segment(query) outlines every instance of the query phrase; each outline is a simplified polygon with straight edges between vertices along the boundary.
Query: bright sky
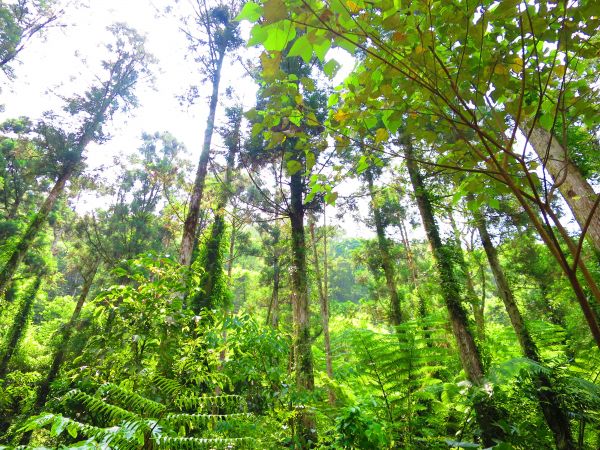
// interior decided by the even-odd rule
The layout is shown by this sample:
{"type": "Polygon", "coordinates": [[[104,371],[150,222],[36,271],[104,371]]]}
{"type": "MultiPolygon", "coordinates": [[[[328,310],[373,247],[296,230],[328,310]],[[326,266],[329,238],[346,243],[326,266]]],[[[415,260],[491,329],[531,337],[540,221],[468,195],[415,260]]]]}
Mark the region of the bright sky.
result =
{"type": "MultiPolygon", "coordinates": [[[[177,5],[170,0],[88,0],[83,8],[66,7],[63,22],[66,26],[49,30],[44,40],[37,38],[30,42],[14,65],[15,80],[0,79],[0,104],[5,104],[5,112],[0,114],[0,120],[23,115],[35,119],[40,118],[44,111],[59,110],[63,104],[60,97],[84,92],[91,79],[98,71],[98,66],[103,54],[104,44],[111,39],[105,27],[116,22],[126,23],[147,37],[147,50],[159,60],[154,87],[142,82],[136,90],[140,106],[128,114],[118,113],[107,129],[113,138],[100,146],[93,144],[87,148],[88,171],[110,176],[114,157],[129,154],[139,147],[142,131],[150,133],[168,131],[185,144],[195,167],[201,148],[208,107],[209,86],[204,87],[205,95],[197,100],[195,105],[181,105],[176,97],[184,94],[192,84],[201,85],[202,77],[195,62],[188,58],[187,42],[175,13],[161,14],[167,6],[174,6],[176,10],[187,6],[185,1],[177,5]]],[[[222,74],[221,93],[229,86],[233,87],[236,94],[247,108],[253,106],[256,96],[256,86],[245,74],[241,65],[230,60],[225,63],[222,74]]],[[[372,235],[363,225],[357,226],[347,214],[340,224],[350,236],[372,235]]],[[[91,194],[80,199],[78,210],[85,211],[104,205],[91,194]]],[[[241,54],[246,58],[259,53],[253,49],[242,49],[241,54]]],[[[351,69],[352,61],[348,57],[344,64],[346,73],[351,69]]],[[[249,27],[247,23],[242,25],[242,34],[248,35],[249,27]]],[[[341,189],[353,191],[355,183],[351,183],[341,189]]],[[[336,59],[344,63],[343,58],[336,54],[336,59]]],[[[361,209],[366,213],[366,203],[361,209]]]]}

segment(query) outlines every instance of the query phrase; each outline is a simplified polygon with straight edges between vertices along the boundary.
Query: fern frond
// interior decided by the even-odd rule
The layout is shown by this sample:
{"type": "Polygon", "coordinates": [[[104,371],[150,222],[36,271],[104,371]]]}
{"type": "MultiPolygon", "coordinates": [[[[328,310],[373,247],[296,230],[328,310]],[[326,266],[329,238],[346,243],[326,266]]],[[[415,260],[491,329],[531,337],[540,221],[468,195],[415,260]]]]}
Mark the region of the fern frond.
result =
{"type": "Polygon", "coordinates": [[[245,412],[247,407],[245,397],[238,395],[224,395],[213,396],[183,395],[175,398],[174,402],[177,407],[183,410],[192,410],[200,412],[209,410],[214,407],[227,408],[239,408],[238,410],[245,412]]]}
{"type": "Polygon", "coordinates": [[[76,438],[80,435],[92,439],[97,443],[103,446],[128,450],[135,450],[136,446],[127,440],[124,436],[120,435],[121,428],[116,426],[105,428],[95,426],[79,422],[59,414],[47,413],[40,416],[33,417],[24,424],[20,431],[24,432],[38,430],[50,426],[52,435],[58,437],[66,430],[72,438],[76,438]]]}
{"type": "Polygon", "coordinates": [[[175,428],[182,426],[186,426],[189,428],[204,428],[209,423],[213,423],[219,421],[226,421],[236,419],[240,419],[249,418],[253,416],[251,413],[216,414],[195,414],[171,413],[166,415],[164,420],[172,427],[175,428]]]}
{"type": "Polygon", "coordinates": [[[154,401],[116,385],[110,383],[100,386],[99,393],[108,399],[115,400],[128,409],[135,411],[144,416],[157,417],[166,410],[165,405],[154,401]]]}
{"type": "Polygon", "coordinates": [[[255,445],[257,444],[255,439],[246,437],[236,438],[197,438],[175,437],[163,436],[157,439],[160,449],[172,450],[176,450],[215,449],[243,449],[260,448],[255,445]]]}
{"type": "Polygon", "coordinates": [[[92,396],[79,390],[75,389],[67,393],[64,397],[65,400],[74,400],[85,406],[87,410],[96,414],[100,415],[108,421],[111,422],[127,420],[135,420],[140,418],[137,415],[125,409],[118,406],[112,405],[100,398],[92,396]]]}
{"type": "Polygon", "coordinates": [[[181,395],[187,388],[177,381],[157,374],[152,377],[152,381],[161,392],[167,395],[171,398],[174,398],[181,395]]]}

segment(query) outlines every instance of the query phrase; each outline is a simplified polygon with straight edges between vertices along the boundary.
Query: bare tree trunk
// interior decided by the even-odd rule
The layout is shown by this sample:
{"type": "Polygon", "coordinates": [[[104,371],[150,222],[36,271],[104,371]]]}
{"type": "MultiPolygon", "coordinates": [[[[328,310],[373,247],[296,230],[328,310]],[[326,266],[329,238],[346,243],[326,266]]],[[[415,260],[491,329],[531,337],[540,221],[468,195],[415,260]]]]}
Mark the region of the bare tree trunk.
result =
{"type": "MultiPolygon", "coordinates": [[[[483,387],[485,374],[479,350],[472,335],[469,327],[466,313],[461,303],[459,283],[454,274],[452,258],[452,250],[442,243],[427,190],[417,166],[411,141],[409,137],[405,137],[403,143],[406,163],[410,177],[418,207],[427,236],[433,252],[440,278],[442,295],[449,315],[452,328],[457,344],[463,368],[468,378],[475,386],[483,387]]],[[[504,430],[497,424],[502,415],[492,399],[481,392],[474,401],[474,407],[479,425],[481,429],[483,444],[487,446],[495,445],[495,440],[503,440],[505,436],[504,430]]]]}
{"type": "MultiPolygon", "coordinates": [[[[523,353],[528,358],[537,362],[541,362],[538,349],[529,332],[523,319],[498,258],[497,253],[487,229],[485,218],[480,211],[475,211],[474,216],[481,240],[496,282],[498,293],[504,304],[514,330],[516,334],[523,353]]],[[[569,450],[576,448],[572,437],[569,419],[549,378],[541,373],[534,378],[539,404],[546,421],[554,436],[556,446],[558,450],[569,450]]]]}
{"type": "Polygon", "coordinates": [[[600,194],[596,194],[591,186],[570,159],[566,150],[551,133],[539,127],[534,127],[531,131],[529,142],[551,176],[575,217],[582,230],[586,229],[587,224],[586,236],[598,252],[600,252],[600,206],[596,205],[600,194]]]}
{"type": "Polygon", "coordinates": [[[212,92],[209,105],[209,113],[206,126],[203,145],[196,174],[193,190],[190,200],[188,213],[185,219],[179,257],[180,263],[187,266],[191,265],[194,245],[196,239],[198,222],[205,183],[210,155],[212,137],[214,129],[215,118],[218,101],[219,88],[221,76],[221,70],[225,54],[225,51],[220,52],[212,82],[212,92]]]}
{"type": "MultiPolygon", "coordinates": [[[[321,275],[319,256],[316,242],[314,217],[311,217],[310,226],[311,241],[314,261],[314,267],[319,295],[321,316],[322,321],[326,361],[326,369],[329,380],[333,380],[333,371],[331,349],[329,326],[329,302],[326,291],[327,279],[323,279],[321,275]]],[[[331,405],[335,404],[335,393],[331,387],[328,390],[328,398],[331,405]]],[[[325,266],[325,271],[327,270],[325,266]]],[[[326,229],[325,234],[326,237],[326,229]]]]}
{"type": "MultiPolygon", "coordinates": [[[[292,301],[294,337],[294,358],[296,382],[299,391],[314,391],[313,357],[312,359],[310,328],[310,313],[308,291],[306,259],[306,248],[304,224],[303,184],[301,171],[291,175],[290,184],[290,209],[289,213],[291,225],[291,237],[292,269],[291,273],[292,293],[292,301]]],[[[298,435],[303,447],[307,448],[316,442],[316,426],[314,416],[305,409],[299,411],[297,425],[298,435]]]]}
{"type": "Polygon", "coordinates": [[[381,264],[384,272],[388,294],[390,297],[390,306],[391,308],[390,321],[393,326],[399,326],[402,322],[402,315],[399,296],[396,285],[396,275],[390,254],[389,241],[385,235],[385,228],[380,210],[376,203],[372,172],[370,169],[365,172],[365,176],[367,180],[371,201],[371,211],[372,209],[375,224],[379,250],[381,258],[381,264]]]}

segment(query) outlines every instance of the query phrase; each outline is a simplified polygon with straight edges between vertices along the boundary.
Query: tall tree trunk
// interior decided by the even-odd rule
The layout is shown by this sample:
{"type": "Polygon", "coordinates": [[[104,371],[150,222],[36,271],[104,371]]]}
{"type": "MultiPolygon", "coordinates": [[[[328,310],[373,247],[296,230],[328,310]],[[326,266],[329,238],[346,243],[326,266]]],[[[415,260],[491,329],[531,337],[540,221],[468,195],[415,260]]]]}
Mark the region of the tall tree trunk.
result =
{"type": "Polygon", "coordinates": [[[468,300],[471,305],[476,325],[478,339],[482,342],[485,338],[485,326],[484,309],[475,291],[473,278],[463,251],[460,233],[453,214],[450,210],[448,214],[456,243],[457,257],[460,267],[465,277],[466,285],[466,289],[468,300]]]}
{"type": "MultiPolygon", "coordinates": [[[[201,310],[205,308],[210,310],[218,306],[215,297],[218,293],[216,289],[220,287],[223,289],[227,288],[228,283],[223,280],[224,272],[223,261],[225,230],[226,226],[225,221],[225,210],[231,194],[231,187],[236,156],[238,149],[239,142],[237,140],[229,146],[227,157],[225,176],[221,186],[216,207],[214,221],[211,228],[211,234],[205,245],[205,253],[202,257],[203,272],[200,276],[199,291],[192,302],[195,314],[199,314],[201,310]]],[[[229,245],[232,246],[234,241],[232,240],[229,245]]],[[[239,132],[239,123],[237,127],[239,132]]]]}
{"type": "Polygon", "coordinates": [[[18,348],[19,343],[24,336],[34,303],[41,284],[42,279],[42,275],[37,275],[33,284],[24,295],[18,310],[13,320],[13,322],[6,336],[2,356],[0,360],[0,379],[4,379],[11,359],[16,352],[18,348]]]}
{"type": "MultiPolygon", "coordinates": [[[[315,229],[315,221],[313,216],[310,222],[310,228],[311,240],[314,262],[314,267],[320,302],[320,307],[323,330],[326,364],[326,371],[329,379],[333,381],[333,372],[329,324],[329,302],[327,292],[327,279],[322,277],[320,267],[319,255],[316,242],[315,229]]],[[[328,400],[332,406],[335,402],[335,393],[331,387],[328,388],[328,400]]],[[[326,255],[325,258],[325,272],[326,270],[326,255]]],[[[326,230],[325,231],[324,237],[326,240],[326,230]]]]}
{"type": "Polygon", "coordinates": [[[596,194],[591,186],[570,159],[566,150],[551,133],[539,127],[534,127],[531,131],[529,142],[551,176],[575,217],[581,229],[585,229],[587,224],[586,236],[595,248],[596,252],[600,252],[600,206],[596,204],[600,194],[596,194]]]}
{"type": "Polygon", "coordinates": [[[3,295],[10,281],[18,269],[35,239],[46,222],[49,215],[64,189],[66,183],[71,176],[74,170],[74,165],[70,164],[65,168],[56,181],[53,187],[39,210],[29,225],[27,229],[0,272],[0,297],[3,295]]]}
{"type": "Polygon", "coordinates": [[[399,224],[403,245],[406,253],[408,265],[409,266],[410,278],[413,286],[413,290],[416,290],[416,294],[418,299],[418,304],[417,306],[419,317],[424,318],[427,314],[427,309],[425,300],[419,288],[419,281],[418,272],[413,253],[404,222],[402,219],[399,224]]]}
{"type": "MultiPolygon", "coordinates": [[[[500,265],[497,253],[487,229],[485,218],[480,211],[474,211],[474,216],[476,224],[482,243],[496,282],[498,293],[504,304],[514,330],[516,334],[523,353],[528,358],[537,362],[541,362],[538,349],[529,332],[518,307],[503,270],[500,265]]],[[[558,450],[567,450],[576,449],[572,437],[569,419],[549,378],[543,374],[538,374],[534,379],[539,403],[546,421],[554,436],[556,446],[558,450]]]]}
{"type": "Polygon", "coordinates": [[[371,209],[373,214],[376,230],[379,251],[381,258],[381,263],[386,281],[387,290],[390,297],[390,309],[391,307],[390,321],[393,326],[399,326],[402,322],[402,315],[400,301],[396,285],[396,276],[395,271],[390,254],[390,247],[389,242],[385,235],[385,228],[379,207],[377,205],[372,173],[369,168],[365,173],[371,200],[371,209]]]}
{"type": "Polygon", "coordinates": [[[212,92],[209,105],[209,109],[202,150],[199,160],[192,193],[190,200],[188,213],[185,219],[179,257],[180,263],[187,266],[191,265],[192,261],[192,256],[197,233],[197,228],[201,204],[210,155],[212,137],[214,129],[215,118],[218,101],[219,88],[221,76],[221,71],[225,54],[225,51],[221,51],[218,58],[215,72],[212,79],[212,92]]]}
{"type": "Polygon", "coordinates": [[[232,273],[235,254],[235,250],[236,238],[238,228],[232,223],[229,244],[227,267],[227,273],[228,285],[231,286],[232,282],[232,273]]]}
{"type": "MultiPolygon", "coordinates": [[[[289,214],[291,226],[291,238],[292,268],[291,275],[294,345],[294,357],[296,385],[300,391],[314,391],[313,359],[311,347],[310,324],[310,314],[307,277],[305,232],[304,225],[303,183],[301,170],[290,176],[290,207],[289,214]]],[[[299,412],[296,428],[302,445],[306,449],[316,442],[316,427],[314,416],[305,409],[299,412]]]]}
{"type": "MultiPolygon", "coordinates": [[[[476,386],[482,388],[484,383],[484,369],[479,350],[472,335],[468,324],[467,315],[461,303],[459,283],[455,276],[452,258],[452,250],[442,243],[427,190],[416,163],[410,137],[405,137],[402,143],[404,148],[405,159],[418,207],[428,240],[431,246],[440,278],[442,295],[449,315],[452,328],[457,344],[463,368],[469,380],[476,386]]],[[[495,440],[504,440],[505,434],[501,427],[497,424],[502,415],[491,397],[487,397],[484,393],[480,393],[474,401],[474,407],[479,425],[481,429],[483,445],[492,446],[495,440]]]]}
{"type": "MultiPolygon", "coordinates": [[[[267,316],[267,323],[271,325],[272,327],[277,329],[279,324],[280,303],[279,301],[280,279],[280,257],[277,249],[275,247],[273,257],[273,283],[271,299],[267,316]]],[[[274,247],[278,246],[278,240],[274,242],[274,247]]]]}
{"type": "Polygon", "coordinates": [[[46,377],[40,385],[33,408],[35,412],[39,411],[44,405],[48,396],[51,383],[56,379],[69,347],[70,340],[75,330],[83,307],[91,288],[99,266],[99,261],[96,261],[85,276],[83,286],[74,310],[69,321],[63,328],[51,366],[46,377]]]}

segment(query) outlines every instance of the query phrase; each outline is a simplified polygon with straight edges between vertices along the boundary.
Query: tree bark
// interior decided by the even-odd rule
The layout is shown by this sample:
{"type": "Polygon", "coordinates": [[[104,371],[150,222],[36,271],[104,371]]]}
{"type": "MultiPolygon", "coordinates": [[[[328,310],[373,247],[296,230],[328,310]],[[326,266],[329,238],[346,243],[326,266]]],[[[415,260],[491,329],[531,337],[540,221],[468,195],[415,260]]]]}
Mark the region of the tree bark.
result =
{"type": "Polygon", "coordinates": [[[3,295],[10,281],[16,272],[38,234],[45,223],[50,213],[54,207],[59,197],[63,191],[66,183],[74,172],[75,165],[71,164],[66,166],[56,181],[53,187],[39,210],[30,224],[9,258],[0,272],[0,297],[3,295]]]}
{"type": "MultiPolygon", "coordinates": [[[[292,268],[291,275],[292,293],[291,297],[292,301],[294,341],[294,359],[296,383],[299,391],[314,391],[313,357],[311,347],[310,324],[310,313],[308,291],[306,257],[306,248],[304,222],[303,186],[302,173],[298,171],[290,177],[290,207],[289,214],[291,226],[291,238],[292,268]]],[[[316,425],[313,415],[304,408],[298,413],[297,429],[303,448],[307,448],[316,442],[316,425]]]]}
{"type": "Polygon", "coordinates": [[[96,261],[85,276],[83,286],[74,310],[69,321],[63,328],[51,366],[46,377],[40,385],[34,405],[33,410],[37,412],[44,406],[49,392],[51,383],[56,379],[69,347],[70,340],[75,330],[80,314],[91,288],[99,266],[99,261],[96,261]]]}
{"type": "MultiPolygon", "coordinates": [[[[322,277],[320,267],[319,255],[316,243],[314,216],[310,222],[310,228],[311,240],[314,262],[314,267],[320,302],[320,307],[323,330],[326,364],[326,371],[329,379],[334,380],[333,372],[331,348],[329,325],[329,302],[326,290],[327,280],[322,277]]],[[[332,406],[335,402],[335,393],[331,386],[328,389],[328,400],[332,406]]],[[[326,238],[326,229],[325,231],[325,240],[326,238]]],[[[326,256],[325,259],[325,264],[326,266],[326,256]]],[[[325,271],[327,270],[325,266],[325,271]]]]}
{"type": "MultiPolygon", "coordinates": [[[[459,283],[454,274],[451,250],[442,243],[427,190],[414,158],[414,151],[409,137],[405,137],[402,143],[404,147],[405,159],[418,207],[428,240],[431,246],[440,278],[442,295],[447,309],[464,371],[470,382],[479,388],[483,388],[485,374],[479,350],[476,344],[469,327],[466,313],[461,303],[459,283]]],[[[483,444],[487,446],[495,445],[495,440],[504,440],[505,434],[497,422],[503,416],[491,397],[487,397],[484,393],[480,393],[474,401],[474,407],[480,428],[483,444]]]]}
{"type": "Polygon", "coordinates": [[[25,333],[34,302],[40,287],[42,279],[42,275],[37,275],[32,287],[26,293],[13,320],[11,327],[6,336],[2,357],[0,360],[0,379],[4,379],[6,375],[9,363],[12,357],[16,352],[20,341],[25,333]]]}
{"type": "MultiPolygon", "coordinates": [[[[200,277],[199,292],[195,297],[193,301],[193,306],[195,314],[200,314],[200,311],[205,308],[210,310],[222,305],[217,305],[216,289],[223,280],[223,255],[224,251],[223,246],[226,226],[225,221],[225,210],[231,194],[231,186],[236,155],[238,148],[238,143],[236,140],[228,149],[226,170],[225,175],[218,197],[218,201],[216,207],[214,221],[211,228],[211,234],[205,245],[205,254],[202,261],[204,270],[200,277]]],[[[228,283],[221,283],[221,288],[226,289],[228,283]]],[[[234,241],[230,240],[230,246],[233,246],[234,241]]]]}
{"type": "Polygon", "coordinates": [[[218,58],[215,72],[212,80],[212,92],[209,104],[209,113],[206,126],[202,151],[200,156],[192,193],[190,200],[188,213],[185,220],[184,225],[179,258],[181,264],[187,266],[191,266],[194,246],[197,234],[197,228],[204,188],[210,154],[212,137],[214,129],[215,118],[218,101],[219,88],[221,76],[221,71],[225,54],[225,51],[221,51],[218,58]]]}
{"type": "MultiPolygon", "coordinates": [[[[498,258],[497,252],[490,237],[484,215],[479,211],[474,211],[474,217],[480,238],[495,279],[499,296],[502,300],[524,355],[535,362],[541,362],[538,349],[523,319],[498,258]]],[[[558,450],[567,450],[576,449],[572,436],[569,419],[549,378],[543,374],[538,374],[534,379],[540,407],[547,423],[553,434],[555,441],[558,450]]]]}
{"type": "Polygon", "coordinates": [[[450,220],[455,240],[459,265],[465,277],[466,285],[466,289],[468,300],[471,305],[476,325],[478,339],[482,342],[485,338],[485,324],[484,309],[475,291],[473,278],[466,260],[461,243],[460,233],[451,210],[447,215],[450,220]]]}
{"type": "Polygon", "coordinates": [[[385,235],[385,228],[379,207],[377,206],[376,201],[372,171],[370,169],[365,172],[365,176],[367,180],[369,192],[371,200],[371,208],[373,215],[376,229],[377,239],[381,260],[381,265],[385,276],[388,293],[390,297],[390,305],[391,309],[390,322],[392,326],[399,326],[402,322],[402,316],[400,300],[396,285],[396,275],[390,254],[390,245],[388,240],[385,235]]]}
{"type": "MultiPolygon", "coordinates": [[[[539,127],[534,127],[530,132],[529,142],[540,159],[564,198],[576,219],[581,229],[585,229],[587,223],[586,237],[594,247],[596,252],[600,252],[600,207],[595,205],[600,194],[595,193],[591,186],[570,159],[566,150],[551,133],[539,127]]],[[[524,131],[526,137],[528,132],[524,131]]]]}
{"type": "MultiPolygon", "coordinates": [[[[280,266],[279,255],[275,249],[273,257],[273,284],[271,300],[269,310],[267,316],[267,321],[273,328],[277,329],[279,324],[279,315],[280,305],[279,301],[280,279],[280,266]]],[[[274,244],[275,247],[278,243],[277,241],[274,244]]]]}

